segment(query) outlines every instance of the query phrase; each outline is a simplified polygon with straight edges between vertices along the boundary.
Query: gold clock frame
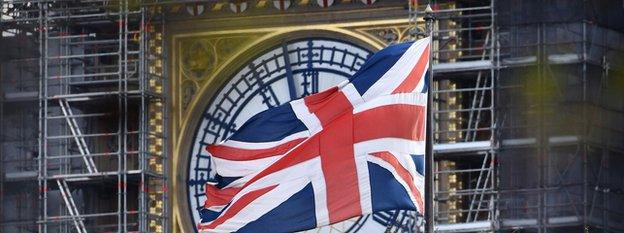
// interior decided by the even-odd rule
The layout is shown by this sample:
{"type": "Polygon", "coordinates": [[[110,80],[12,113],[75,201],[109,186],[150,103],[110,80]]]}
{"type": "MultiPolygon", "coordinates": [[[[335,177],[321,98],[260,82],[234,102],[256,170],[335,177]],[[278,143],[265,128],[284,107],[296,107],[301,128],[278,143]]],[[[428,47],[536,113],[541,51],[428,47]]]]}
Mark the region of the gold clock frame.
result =
{"type": "Polygon", "coordinates": [[[400,19],[392,19],[374,20],[362,22],[345,22],[307,25],[273,26],[258,28],[213,30],[199,29],[186,32],[174,32],[167,36],[170,59],[168,64],[170,81],[169,105],[170,115],[169,143],[171,143],[169,184],[171,188],[170,199],[170,230],[175,233],[192,232],[191,221],[188,217],[187,187],[186,183],[188,158],[188,152],[191,148],[194,131],[209,100],[221,85],[225,82],[244,64],[264,51],[286,41],[313,36],[335,38],[353,42],[372,51],[379,50],[389,43],[380,36],[382,32],[391,32],[397,36],[396,40],[401,41],[407,38],[408,24],[408,19],[405,17],[400,19]],[[188,79],[182,72],[182,57],[185,55],[182,46],[193,41],[228,40],[228,38],[236,38],[242,40],[223,54],[215,54],[221,58],[207,76],[193,82],[197,91],[186,100],[187,106],[182,106],[182,96],[181,84],[188,79]]]}

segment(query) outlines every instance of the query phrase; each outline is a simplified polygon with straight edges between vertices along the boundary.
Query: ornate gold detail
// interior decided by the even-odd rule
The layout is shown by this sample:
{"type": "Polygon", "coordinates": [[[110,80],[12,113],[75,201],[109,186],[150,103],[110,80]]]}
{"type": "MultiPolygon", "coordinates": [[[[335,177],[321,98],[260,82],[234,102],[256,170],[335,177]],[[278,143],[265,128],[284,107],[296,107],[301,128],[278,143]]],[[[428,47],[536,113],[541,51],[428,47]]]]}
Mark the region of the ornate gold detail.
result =
{"type": "Polygon", "coordinates": [[[371,27],[362,27],[355,29],[362,33],[372,37],[378,40],[386,45],[394,43],[398,43],[407,41],[415,39],[415,35],[420,31],[422,31],[422,25],[415,26],[406,24],[398,24],[394,25],[387,25],[371,27]]]}
{"type": "Polygon", "coordinates": [[[401,41],[406,39],[407,19],[391,19],[366,22],[321,24],[225,30],[223,31],[205,31],[172,35],[170,41],[172,58],[170,63],[172,118],[171,123],[172,159],[171,157],[172,197],[173,214],[172,230],[177,233],[186,232],[191,229],[186,200],[186,174],[185,170],[188,152],[192,141],[194,125],[200,120],[204,105],[209,97],[216,91],[221,82],[229,77],[247,61],[270,47],[279,45],[282,41],[295,38],[321,36],[335,37],[340,39],[356,41],[372,50],[380,49],[389,43],[382,32],[390,33],[393,40],[401,41]]]}
{"type": "Polygon", "coordinates": [[[182,43],[181,59],[182,59],[181,69],[183,72],[185,79],[199,79],[203,78],[209,74],[209,73],[215,66],[217,54],[215,53],[215,49],[207,40],[203,40],[191,40],[185,43],[182,43]]]}
{"type": "Polygon", "coordinates": [[[184,80],[180,88],[181,100],[181,106],[183,111],[185,112],[185,111],[193,97],[194,97],[196,93],[198,88],[196,82],[192,80],[184,80]]]}
{"type": "Polygon", "coordinates": [[[192,101],[200,87],[208,80],[215,76],[218,70],[223,67],[225,61],[229,60],[232,56],[241,50],[243,46],[250,43],[258,38],[258,35],[218,35],[220,36],[192,37],[183,39],[179,41],[180,47],[179,56],[181,60],[179,70],[181,71],[180,90],[180,104],[182,112],[186,113],[188,105],[192,101]]]}

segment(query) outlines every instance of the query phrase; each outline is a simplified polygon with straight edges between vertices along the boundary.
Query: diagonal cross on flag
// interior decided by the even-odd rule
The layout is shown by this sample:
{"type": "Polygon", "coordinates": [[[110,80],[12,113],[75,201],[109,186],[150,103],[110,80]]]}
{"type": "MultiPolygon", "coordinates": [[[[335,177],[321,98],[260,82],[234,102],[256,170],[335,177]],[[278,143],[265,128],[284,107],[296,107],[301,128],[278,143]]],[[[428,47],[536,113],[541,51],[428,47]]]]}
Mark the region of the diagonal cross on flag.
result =
{"type": "Polygon", "coordinates": [[[349,81],[326,91],[259,113],[242,126],[231,138],[217,145],[207,146],[216,170],[215,181],[206,184],[207,201],[200,213],[203,222],[198,225],[198,229],[213,232],[280,232],[299,231],[330,224],[375,211],[398,209],[410,209],[424,213],[423,196],[423,169],[422,156],[424,152],[427,88],[426,78],[429,59],[429,37],[415,42],[390,46],[371,57],[349,81]]]}

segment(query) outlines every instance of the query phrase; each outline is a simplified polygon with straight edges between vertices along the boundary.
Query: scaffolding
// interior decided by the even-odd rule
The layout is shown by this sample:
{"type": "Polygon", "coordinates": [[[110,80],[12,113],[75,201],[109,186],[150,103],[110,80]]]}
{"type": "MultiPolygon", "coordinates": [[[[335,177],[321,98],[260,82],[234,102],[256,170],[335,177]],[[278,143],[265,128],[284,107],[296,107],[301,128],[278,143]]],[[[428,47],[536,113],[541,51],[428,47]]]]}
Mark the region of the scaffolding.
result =
{"type": "Polygon", "coordinates": [[[41,121],[39,175],[41,195],[40,232],[53,232],[73,227],[77,232],[96,232],[109,231],[164,232],[167,228],[167,160],[165,142],[166,129],[165,120],[166,114],[164,92],[165,82],[163,66],[163,34],[161,18],[153,18],[149,11],[131,1],[52,1],[39,3],[42,75],[40,91],[41,121]],[[61,195],[62,202],[50,202],[49,197],[61,195]],[[75,199],[82,199],[78,205],[75,199]],[[60,203],[64,207],[54,207],[60,203]]]}
{"type": "MultiPolygon", "coordinates": [[[[463,232],[525,229],[532,232],[567,231],[589,231],[618,232],[624,230],[616,223],[624,214],[615,206],[624,204],[621,188],[621,172],[609,168],[609,161],[621,161],[623,131],[618,119],[622,119],[624,82],[620,81],[623,65],[622,29],[613,19],[621,16],[610,14],[606,9],[613,7],[614,1],[570,1],[558,3],[544,3],[537,1],[480,2],[466,1],[433,1],[437,19],[434,31],[434,55],[435,167],[435,230],[441,232],[463,232]]],[[[417,11],[409,17],[422,16],[422,12],[417,11]]],[[[417,4],[422,7],[429,2],[417,4]]]]}
{"type": "MultiPolygon", "coordinates": [[[[434,136],[434,221],[434,229],[439,232],[494,231],[496,226],[495,200],[496,196],[496,178],[494,161],[496,160],[494,101],[494,86],[498,67],[497,63],[498,51],[496,40],[494,1],[471,2],[453,1],[434,1],[432,5],[436,18],[433,30],[433,54],[434,136]]],[[[423,31],[424,25],[419,25],[422,21],[417,18],[424,15],[423,8],[430,2],[424,1],[415,4],[410,1],[410,23],[415,27],[414,34],[423,31]]]]}
{"type": "Polygon", "coordinates": [[[38,82],[38,56],[36,43],[37,38],[33,35],[36,21],[27,17],[28,9],[16,10],[11,7],[5,1],[0,1],[0,159],[0,232],[31,232],[36,230],[37,213],[38,205],[36,190],[37,190],[37,128],[33,126],[33,122],[37,122],[38,114],[37,102],[38,82]]]}
{"type": "Polygon", "coordinates": [[[548,232],[552,231],[619,232],[623,231],[620,220],[624,215],[618,208],[624,203],[621,190],[622,182],[612,178],[621,176],[623,172],[608,168],[615,160],[621,163],[624,132],[620,120],[624,115],[623,95],[624,85],[618,76],[609,73],[621,73],[624,48],[621,44],[624,34],[621,27],[613,23],[621,19],[621,15],[613,15],[608,9],[616,5],[617,1],[572,1],[544,3],[535,1],[527,2],[512,2],[504,2],[498,10],[500,53],[501,66],[498,85],[497,102],[501,104],[497,111],[499,126],[497,137],[500,144],[499,157],[499,194],[498,207],[501,229],[525,229],[538,232],[548,232]]]}
{"type": "MultiPolygon", "coordinates": [[[[27,232],[35,229],[34,224],[38,205],[36,193],[37,185],[37,127],[32,127],[33,122],[37,122],[37,109],[36,72],[31,72],[27,70],[37,67],[36,59],[28,58],[19,58],[4,62],[0,62],[0,118],[0,177],[0,225],[0,232],[27,232]]],[[[13,39],[6,38],[5,42],[13,39]]]]}

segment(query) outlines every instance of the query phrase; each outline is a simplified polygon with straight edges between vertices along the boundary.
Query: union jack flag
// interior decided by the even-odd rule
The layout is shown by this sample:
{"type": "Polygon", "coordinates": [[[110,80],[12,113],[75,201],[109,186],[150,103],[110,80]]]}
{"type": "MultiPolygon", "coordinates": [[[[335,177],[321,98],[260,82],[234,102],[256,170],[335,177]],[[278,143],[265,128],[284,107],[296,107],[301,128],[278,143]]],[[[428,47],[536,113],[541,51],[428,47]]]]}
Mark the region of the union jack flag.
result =
{"type": "Polygon", "coordinates": [[[199,210],[202,221],[198,225],[198,230],[214,232],[290,232],[310,229],[334,223],[354,217],[379,211],[400,209],[424,211],[424,164],[427,90],[430,38],[425,38],[417,41],[392,45],[371,56],[349,80],[331,89],[267,110],[254,116],[226,141],[207,147],[214,170],[214,180],[205,184],[207,199],[203,208],[199,210]]]}

